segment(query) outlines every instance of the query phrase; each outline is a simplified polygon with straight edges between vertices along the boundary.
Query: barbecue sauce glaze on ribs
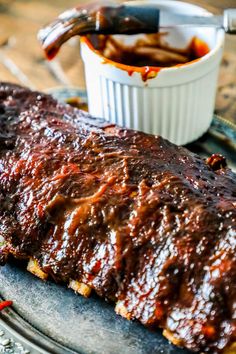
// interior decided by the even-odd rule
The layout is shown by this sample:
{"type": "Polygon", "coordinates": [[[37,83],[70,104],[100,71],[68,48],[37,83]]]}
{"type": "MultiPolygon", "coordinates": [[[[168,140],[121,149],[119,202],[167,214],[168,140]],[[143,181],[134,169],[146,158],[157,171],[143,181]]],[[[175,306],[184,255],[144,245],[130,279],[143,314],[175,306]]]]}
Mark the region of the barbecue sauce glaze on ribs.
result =
{"type": "Polygon", "coordinates": [[[161,138],[107,124],[71,107],[59,103],[49,96],[14,85],[2,83],[0,87],[0,235],[3,240],[0,250],[1,264],[5,263],[10,254],[20,259],[35,258],[43,272],[58,281],[68,282],[72,280],[78,280],[88,285],[104,298],[117,303],[117,311],[127,318],[140,320],[145,326],[160,327],[168,331],[178,344],[194,351],[220,353],[236,341],[236,175],[226,167],[221,165],[216,169],[196,155],[161,138]]]}

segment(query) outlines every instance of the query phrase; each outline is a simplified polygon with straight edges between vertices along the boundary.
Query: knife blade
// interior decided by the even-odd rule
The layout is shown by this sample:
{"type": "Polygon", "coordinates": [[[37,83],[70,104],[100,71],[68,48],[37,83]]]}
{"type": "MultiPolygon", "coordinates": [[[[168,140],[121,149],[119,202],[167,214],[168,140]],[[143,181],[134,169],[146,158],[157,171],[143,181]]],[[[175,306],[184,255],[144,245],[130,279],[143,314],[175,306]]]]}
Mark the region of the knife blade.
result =
{"type": "Polygon", "coordinates": [[[197,15],[195,16],[164,11],[160,10],[159,19],[159,28],[183,27],[208,27],[223,28],[227,33],[236,34],[236,9],[228,9],[224,11],[223,15],[218,15],[214,16],[209,14],[199,16],[197,15]]]}

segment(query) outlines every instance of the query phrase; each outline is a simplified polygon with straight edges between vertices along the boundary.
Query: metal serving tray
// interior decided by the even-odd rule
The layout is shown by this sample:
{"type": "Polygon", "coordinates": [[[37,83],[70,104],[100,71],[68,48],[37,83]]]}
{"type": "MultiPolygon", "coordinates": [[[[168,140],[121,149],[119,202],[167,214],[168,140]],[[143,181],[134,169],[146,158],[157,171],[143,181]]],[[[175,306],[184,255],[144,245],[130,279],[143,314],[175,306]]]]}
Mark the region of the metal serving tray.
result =
{"type": "MultiPolygon", "coordinates": [[[[0,315],[0,353],[30,354],[46,353],[69,354],[73,353],[86,354],[186,354],[191,352],[173,346],[162,336],[161,331],[150,331],[138,323],[128,321],[115,314],[113,305],[106,302],[94,295],[89,299],[77,296],[63,285],[56,284],[50,281],[44,282],[38,279],[26,271],[25,267],[16,263],[11,263],[0,269],[0,298],[13,300],[13,307],[5,310],[0,315]]],[[[205,157],[213,153],[221,153],[227,158],[229,166],[236,171],[236,127],[222,118],[214,116],[213,123],[207,134],[194,143],[187,147],[205,157]]],[[[84,93],[79,93],[84,97],[84,93]]]]}

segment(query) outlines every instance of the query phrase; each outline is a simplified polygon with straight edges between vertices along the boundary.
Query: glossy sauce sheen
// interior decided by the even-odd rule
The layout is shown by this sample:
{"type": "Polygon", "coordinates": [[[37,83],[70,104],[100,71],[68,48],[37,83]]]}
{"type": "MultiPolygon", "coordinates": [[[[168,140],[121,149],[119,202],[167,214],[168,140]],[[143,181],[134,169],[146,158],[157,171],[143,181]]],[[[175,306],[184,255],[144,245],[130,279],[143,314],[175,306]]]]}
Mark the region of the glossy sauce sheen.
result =
{"type": "Polygon", "coordinates": [[[165,328],[172,332],[182,345],[195,351],[218,353],[236,340],[236,176],[215,156],[207,162],[184,148],[175,146],[162,138],[109,125],[71,107],[60,104],[49,96],[12,85],[1,84],[0,92],[0,234],[5,240],[0,249],[0,258],[2,263],[6,262],[9,254],[28,259],[32,256],[39,261],[42,270],[58,281],[79,280],[89,285],[101,296],[112,301],[118,301],[127,309],[127,317],[140,320],[144,325],[165,328]]]}

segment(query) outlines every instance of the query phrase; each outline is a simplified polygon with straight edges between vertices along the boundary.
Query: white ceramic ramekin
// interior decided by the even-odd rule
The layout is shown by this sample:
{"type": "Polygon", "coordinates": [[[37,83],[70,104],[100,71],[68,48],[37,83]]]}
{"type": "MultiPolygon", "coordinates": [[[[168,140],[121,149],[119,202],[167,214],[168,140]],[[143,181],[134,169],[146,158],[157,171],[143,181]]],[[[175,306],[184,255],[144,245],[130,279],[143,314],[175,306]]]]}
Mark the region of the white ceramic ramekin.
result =
{"type": "MultiPolygon", "coordinates": [[[[211,28],[188,28],[188,29],[169,30],[168,41],[175,46],[184,47],[195,35],[206,42],[210,48],[210,52],[200,59],[182,66],[164,68],[153,78],[143,81],[141,73],[135,70],[131,76],[130,71],[134,67],[120,66],[108,61],[104,60],[103,56],[96,52],[86,38],[81,39],[81,52],[85,67],[85,74],[88,97],[89,111],[92,115],[102,117],[111,122],[123,126],[162,136],[177,144],[186,144],[200,137],[210,126],[213,114],[217,84],[218,72],[222,56],[224,40],[224,31],[211,28]]],[[[130,4],[146,6],[155,5],[161,8],[180,13],[210,15],[203,8],[194,5],[172,0],[146,0],[144,1],[132,1],[130,4]]]]}

